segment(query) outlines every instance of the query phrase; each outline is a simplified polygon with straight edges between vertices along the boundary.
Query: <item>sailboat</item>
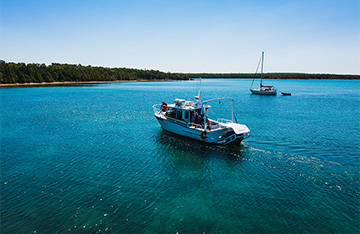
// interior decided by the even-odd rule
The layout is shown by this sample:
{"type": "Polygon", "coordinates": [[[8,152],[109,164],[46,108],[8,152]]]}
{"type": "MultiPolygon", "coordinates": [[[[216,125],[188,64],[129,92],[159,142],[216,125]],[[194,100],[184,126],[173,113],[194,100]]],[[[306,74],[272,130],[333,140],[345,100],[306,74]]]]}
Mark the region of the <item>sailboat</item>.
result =
{"type": "MultiPolygon", "coordinates": [[[[263,85],[262,81],[263,79],[263,70],[264,56],[264,52],[262,52],[261,63],[261,74],[260,87],[255,89],[252,89],[252,86],[256,77],[254,77],[254,78],[251,85],[250,90],[252,94],[261,95],[277,95],[277,92],[274,86],[263,85]]],[[[258,65],[257,69],[258,69],[259,65],[258,65]]],[[[257,73],[257,70],[256,71],[257,73]]]]}

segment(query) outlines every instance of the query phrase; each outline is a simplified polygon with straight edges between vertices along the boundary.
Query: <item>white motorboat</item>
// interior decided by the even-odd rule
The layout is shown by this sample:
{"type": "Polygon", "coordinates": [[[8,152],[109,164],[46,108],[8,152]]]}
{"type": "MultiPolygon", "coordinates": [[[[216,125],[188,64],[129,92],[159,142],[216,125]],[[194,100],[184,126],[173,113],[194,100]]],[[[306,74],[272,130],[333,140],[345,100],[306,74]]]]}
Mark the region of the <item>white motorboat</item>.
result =
{"type": "Polygon", "coordinates": [[[253,80],[251,85],[250,90],[252,94],[261,95],[277,95],[277,91],[274,86],[264,85],[262,84],[263,76],[263,70],[264,56],[264,52],[262,52],[262,56],[260,60],[255,74],[256,74],[261,60],[261,74],[260,87],[255,89],[252,89],[252,86],[254,82],[255,78],[253,80]]]}
{"type": "Polygon", "coordinates": [[[234,106],[233,99],[229,98],[218,98],[202,101],[201,95],[201,91],[199,91],[199,95],[195,97],[195,101],[187,101],[183,99],[175,99],[174,104],[170,104],[166,106],[159,104],[155,104],[153,107],[154,111],[154,115],[164,130],[180,135],[208,143],[227,144],[240,144],[242,140],[250,136],[250,131],[246,125],[241,124],[234,122],[234,106]],[[208,117],[208,110],[212,107],[208,104],[213,101],[219,101],[222,100],[230,100],[232,109],[231,120],[220,118],[216,120],[210,119],[208,117]]]}

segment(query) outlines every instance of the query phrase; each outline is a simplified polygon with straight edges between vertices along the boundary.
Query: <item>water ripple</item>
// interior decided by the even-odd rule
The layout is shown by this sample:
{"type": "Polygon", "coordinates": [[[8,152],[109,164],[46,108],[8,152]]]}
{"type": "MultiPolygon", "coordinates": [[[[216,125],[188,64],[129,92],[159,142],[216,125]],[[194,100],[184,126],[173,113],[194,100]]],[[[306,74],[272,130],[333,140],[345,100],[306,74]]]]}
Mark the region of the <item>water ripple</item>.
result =
{"type": "Polygon", "coordinates": [[[360,183],[359,168],[359,128],[354,127],[360,120],[356,107],[359,103],[357,90],[353,90],[354,85],[328,81],[327,86],[336,85],[337,93],[340,85],[344,89],[334,97],[331,91],[323,91],[316,81],[279,81],[281,85],[298,86],[298,93],[290,98],[275,97],[267,98],[244,94],[238,88],[248,90],[248,80],[226,80],[220,82],[222,89],[218,88],[219,81],[211,80],[204,83],[204,98],[224,95],[234,97],[237,117],[251,128],[252,136],[244,141],[241,146],[232,148],[201,143],[162,131],[152,114],[151,105],[159,102],[159,92],[163,100],[172,100],[174,96],[189,99],[194,95],[187,95],[193,84],[189,82],[164,82],[102,85],[87,87],[47,87],[36,89],[27,88],[2,90],[1,137],[1,230],[5,233],[96,233],[100,232],[125,233],[258,233],[266,232],[303,233],[358,233],[360,183]],[[135,105],[130,105],[135,100],[142,100],[135,105]]]}

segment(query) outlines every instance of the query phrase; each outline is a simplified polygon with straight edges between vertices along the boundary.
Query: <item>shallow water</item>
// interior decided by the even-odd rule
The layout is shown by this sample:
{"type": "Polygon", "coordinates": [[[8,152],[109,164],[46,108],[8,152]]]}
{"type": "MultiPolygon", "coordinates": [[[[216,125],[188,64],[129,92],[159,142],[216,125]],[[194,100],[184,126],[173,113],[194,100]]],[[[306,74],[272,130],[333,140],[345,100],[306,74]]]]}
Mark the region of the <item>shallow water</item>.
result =
{"type": "MultiPolygon", "coordinates": [[[[240,147],[233,148],[204,144],[162,131],[153,114],[152,105],[164,101],[171,103],[176,97],[191,100],[197,94],[198,82],[149,82],[117,83],[83,86],[61,87],[1,88],[1,232],[6,233],[96,233],[100,232],[121,233],[321,233],[359,233],[360,99],[360,81],[269,80],[265,83],[274,84],[279,91],[291,91],[293,96],[282,96],[268,97],[251,95],[249,90],[250,80],[204,80],[202,82],[203,100],[222,96],[234,98],[236,119],[250,128],[252,136],[245,140],[240,147]]],[[[227,109],[227,103],[220,103],[211,109],[213,115],[228,115],[220,109],[227,109]]]]}

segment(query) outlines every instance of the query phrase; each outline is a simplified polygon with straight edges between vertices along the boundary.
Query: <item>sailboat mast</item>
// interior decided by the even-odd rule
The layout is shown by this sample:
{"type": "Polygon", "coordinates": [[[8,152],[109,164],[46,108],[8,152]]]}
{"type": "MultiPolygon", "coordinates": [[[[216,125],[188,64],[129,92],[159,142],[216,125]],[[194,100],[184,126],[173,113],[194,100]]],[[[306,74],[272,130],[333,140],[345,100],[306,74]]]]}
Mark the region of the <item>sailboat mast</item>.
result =
{"type": "Polygon", "coordinates": [[[262,51],[262,57],[261,62],[262,60],[261,71],[261,86],[262,84],[263,75],[263,71],[264,57],[264,51],[262,51]]]}

